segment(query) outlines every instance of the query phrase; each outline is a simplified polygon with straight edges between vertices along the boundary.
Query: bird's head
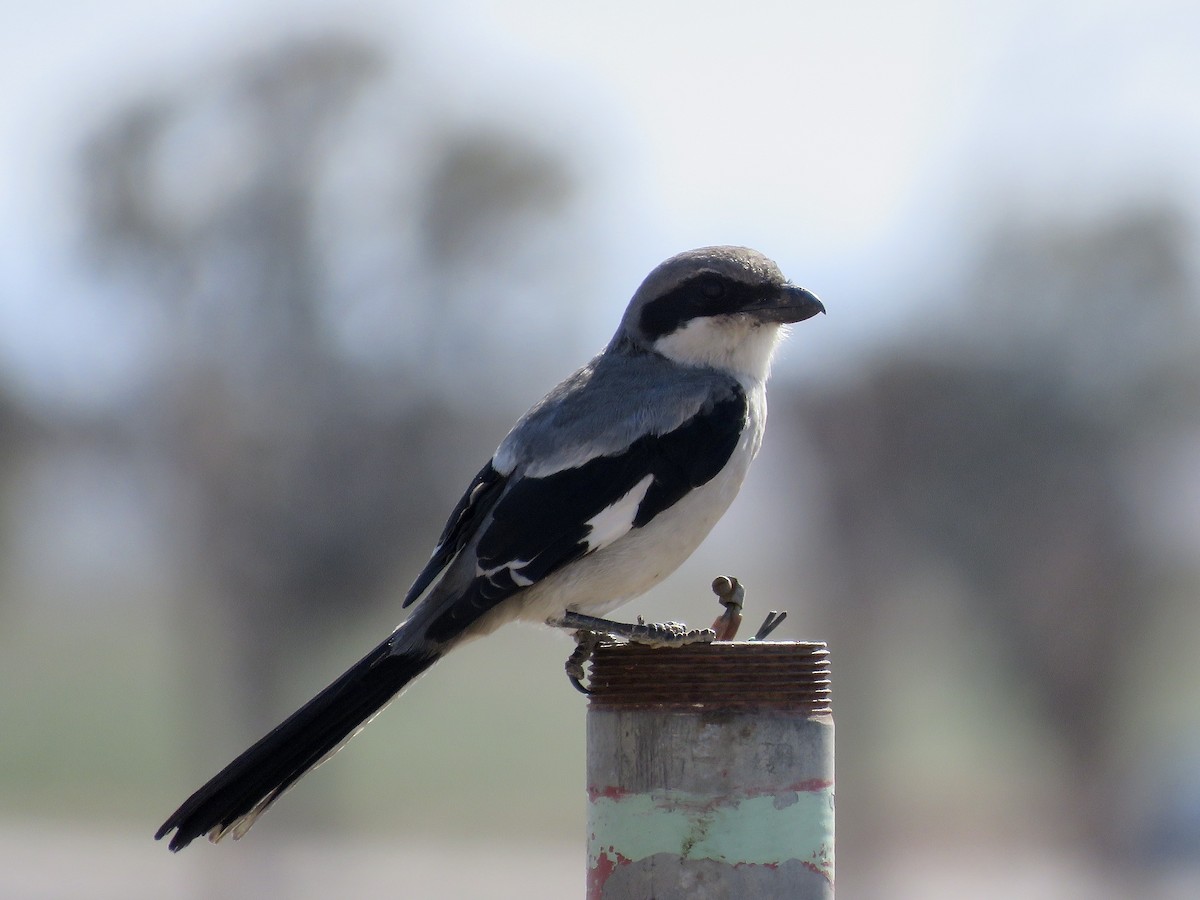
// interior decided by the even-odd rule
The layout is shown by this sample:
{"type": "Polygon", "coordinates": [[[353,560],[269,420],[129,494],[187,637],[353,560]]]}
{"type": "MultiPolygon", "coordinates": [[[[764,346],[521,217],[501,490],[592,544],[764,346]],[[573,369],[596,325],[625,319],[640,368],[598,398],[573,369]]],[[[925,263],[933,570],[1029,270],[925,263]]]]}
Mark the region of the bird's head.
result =
{"type": "Polygon", "coordinates": [[[627,308],[614,342],[627,342],[637,348],[653,351],[683,365],[719,368],[736,375],[762,380],[768,376],[771,355],[784,327],[826,311],[815,295],[788,282],[774,262],[752,249],[718,245],[677,254],[656,267],[641,284],[627,308]]]}

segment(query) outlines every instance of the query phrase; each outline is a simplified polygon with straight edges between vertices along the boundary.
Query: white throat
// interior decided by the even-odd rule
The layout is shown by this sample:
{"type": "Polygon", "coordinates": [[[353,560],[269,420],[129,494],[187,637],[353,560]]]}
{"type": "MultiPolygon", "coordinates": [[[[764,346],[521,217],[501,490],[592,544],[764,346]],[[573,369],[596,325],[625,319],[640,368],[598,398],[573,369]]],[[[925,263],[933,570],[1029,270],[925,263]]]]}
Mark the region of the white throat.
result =
{"type": "Polygon", "coordinates": [[[729,316],[723,317],[694,319],[672,333],[657,340],[652,345],[654,350],[675,362],[689,366],[717,368],[734,375],[765,382],[769,374],[772,356],[783,331],[782,326],[755,322],[746,317],[729,316]]]}

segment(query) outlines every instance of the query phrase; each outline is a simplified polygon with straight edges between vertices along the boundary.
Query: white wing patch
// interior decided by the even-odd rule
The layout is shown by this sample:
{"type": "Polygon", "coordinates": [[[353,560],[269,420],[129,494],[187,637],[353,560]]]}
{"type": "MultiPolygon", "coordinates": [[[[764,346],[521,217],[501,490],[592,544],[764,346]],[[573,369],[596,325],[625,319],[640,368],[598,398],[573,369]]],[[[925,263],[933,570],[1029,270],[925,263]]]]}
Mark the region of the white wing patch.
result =
{"type": "Polygon", "coordinates": [[[639,508],[653,481],[654,475],[648,474],[620,499],[600,512],[585,523],[591,528],[586,537],[589,553],[600,549],[609,545],[630,531],[639,508]]]}
{"type": "Polygon", "coordinates": [[[476,563],[476,577],[483,577],[495,582],[495,576],[502,572],[507,571],[515,585],[519,587],[527,587],[533,584],[532,580],[520,574],[519,570],[529,565],[530,560],[515,560],[486,570],[476,563]]]}

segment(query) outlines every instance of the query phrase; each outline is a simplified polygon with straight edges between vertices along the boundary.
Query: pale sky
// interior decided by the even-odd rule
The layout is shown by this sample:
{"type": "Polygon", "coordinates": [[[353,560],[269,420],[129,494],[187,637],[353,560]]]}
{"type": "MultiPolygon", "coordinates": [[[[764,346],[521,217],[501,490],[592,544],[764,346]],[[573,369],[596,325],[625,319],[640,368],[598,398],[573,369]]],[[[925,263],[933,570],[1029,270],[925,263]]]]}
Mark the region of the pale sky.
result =
{"type": "Polygon", "coordinates": [[[537,0],[449,0],[432,13],[426,4],[320,0],[114,0],[19,4],[9,1],[0,40],[0,364],[40,390],[99,390],[103,376],[73,387],[61,371],[70,364],[120,379],[123,345],[93,339],[106,328],[103,312],[79,297],[79,282],[62,273],[72,225],[65,179],[74,139],[122,97],[169,78],[216,53],[235,54],[278,26],[313,29],[368,16],[372,33],[445,76],[444,106],[467,115],[507,115],[523,106],[536,112],[548,139],[577,145],[594,170],[596,213],[612,236],[611,306],[596,318],[607,323],[651,265],[680,249],[710,243],[743,243],[772,254],[795,280],[819,291],[831,309],[826,352],[885,335],[912,317],[891,301],[894,285],[951,283],[965,245],[997,207],[1096,212],[1145,193],[1175,196],[1194,211],[1200,191],[1195,160],[1200,159],[1200,7],[1189,0],[1142,0],[976,3],[922,0],[902,4],[671,0],[578,4],[537,0]]]}

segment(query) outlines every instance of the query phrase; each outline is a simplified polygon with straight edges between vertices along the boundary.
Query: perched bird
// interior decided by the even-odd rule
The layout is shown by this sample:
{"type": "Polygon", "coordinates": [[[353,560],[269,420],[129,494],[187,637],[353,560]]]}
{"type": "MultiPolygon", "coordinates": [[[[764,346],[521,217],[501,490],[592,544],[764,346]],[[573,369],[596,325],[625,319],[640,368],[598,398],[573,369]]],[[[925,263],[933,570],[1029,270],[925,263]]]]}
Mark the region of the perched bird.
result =
{"type": "Polygon", "coordinates": [[[333,754],[410,682],[460,642],[489,633],[510,620],[531,620],[574,629],[638,596],[676,569],[696,548],[732,502],[761,443],[766,415],[765,386],[774,349],[785,327],[825,311],[817,297],[787,281],[773,261],[746,247],[709,247],[676,255],[655,268],[636,291],[611,342],[601,353],[551,391],[518,421],[454,507],[429,561],[406,594],[404,607],[420,601],[410,616],[377,647],[188,798],[157,831],[157,840],[174,831],[169,847],[177,851],[202,834],[215,843],[229,833],[238,839],[295,780],[333,754]]]}

